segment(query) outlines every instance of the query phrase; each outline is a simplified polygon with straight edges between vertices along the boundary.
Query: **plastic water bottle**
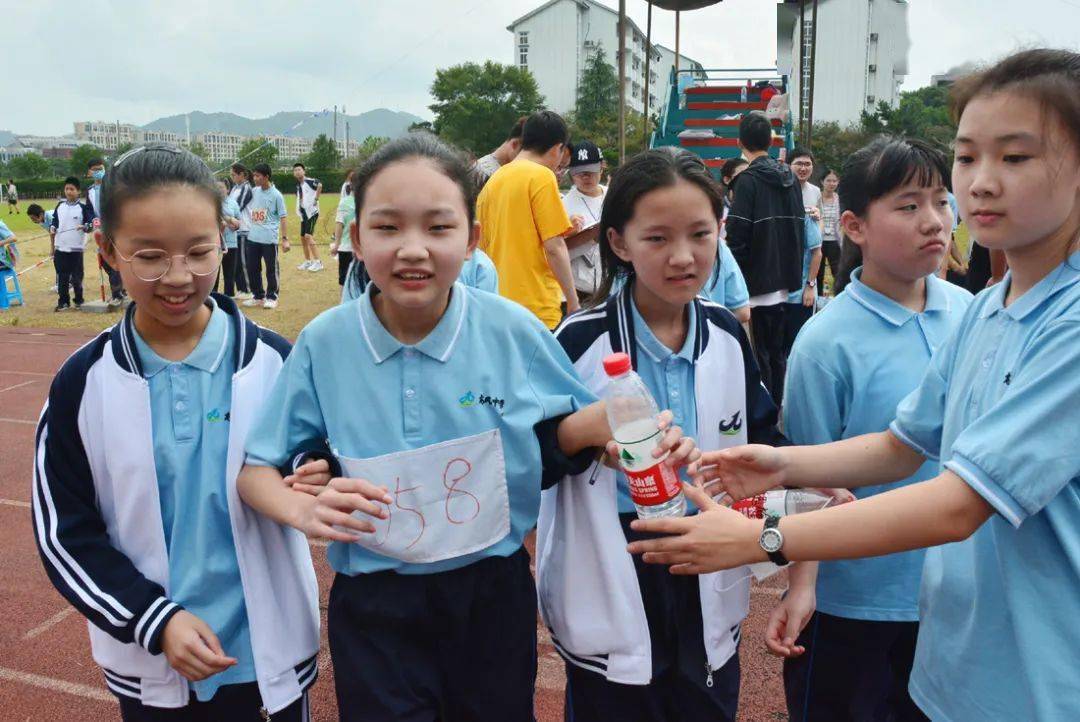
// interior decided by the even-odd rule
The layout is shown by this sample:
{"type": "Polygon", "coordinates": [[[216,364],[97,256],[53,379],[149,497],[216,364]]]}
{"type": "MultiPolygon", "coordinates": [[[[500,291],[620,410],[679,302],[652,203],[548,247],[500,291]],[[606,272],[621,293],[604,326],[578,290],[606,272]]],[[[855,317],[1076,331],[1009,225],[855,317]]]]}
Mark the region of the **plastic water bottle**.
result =
{"type": "Polygon", "coordinates": [[[817,491],[801,489],[782,489],[770,491],[732,503],[732,508],[739,511],[749,518],[762,518],[766,515],[781,516],[818,510],[824,508],[834,501],[834,497],[817,491]]]}
{"type": "Polygon", "coordinates": [[[620,464],[628,480],[631,496],[640,519],[685,515],[686,504],[677,472],[662,463],[666,457],[654,458],[652,452],[661,443],[662,433],[657,426],[658,406],[639,375],[632,370],[630,357],[624,353],[616,353],[605,358],[603,363],[605,371],[611,379],[604,396],[609,424],[618,447],[620,464]]]}
{"type": "MultiPolygon", "coordinates": [[[[817,491],[801,489],[790,489],[786,490],[773,490],[732,503],[732,508],[740,512],[749,518],[760,519],[767,515],[783,517],[788,515],[813,511],[825,508],[835,501],[834,497],[817,491]]],[[[750,565],[751,572],[758,581],[762,581],[779,571],[780,567],[770,562],[760,562],[750,565]]]]}

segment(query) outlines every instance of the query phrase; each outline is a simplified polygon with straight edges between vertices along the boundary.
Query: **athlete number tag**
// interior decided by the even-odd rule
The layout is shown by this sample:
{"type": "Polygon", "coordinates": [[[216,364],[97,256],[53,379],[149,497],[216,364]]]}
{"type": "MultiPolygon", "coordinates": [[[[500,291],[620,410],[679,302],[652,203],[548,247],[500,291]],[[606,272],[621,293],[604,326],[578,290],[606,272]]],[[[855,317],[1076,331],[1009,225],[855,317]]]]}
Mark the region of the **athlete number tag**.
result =
{"type": "Polygon", "coordinates": [[[375,523],[375,533],[362,534],[357,543],[379,554],[412,563],[429,563],[462,556],[484,549],[504,538],[510,532],[510,509],[501,434],[496,430],[415,449],[367,459],[340,458],[345,475],[388,487],[392,500],[386,519],[376,519],[357,511],[353,516],[375,523]]]}
{"type": "Polygon", "coordinates": [[[263,208],[258,208],[250,210],[250,216],[251,222],[258,224],[264,224],[267,219],[267,209],[263,208]]]}

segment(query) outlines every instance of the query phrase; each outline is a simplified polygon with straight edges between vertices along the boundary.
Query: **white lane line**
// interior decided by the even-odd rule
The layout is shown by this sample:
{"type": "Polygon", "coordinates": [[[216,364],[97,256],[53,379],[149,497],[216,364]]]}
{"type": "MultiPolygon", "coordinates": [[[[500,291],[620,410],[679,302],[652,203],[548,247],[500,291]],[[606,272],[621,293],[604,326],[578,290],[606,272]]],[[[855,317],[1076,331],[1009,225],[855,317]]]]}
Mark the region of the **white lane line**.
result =
{"type": "Polygon", "coordinates": [[[3,422],[26,425],[35,426],[37,422],[30,420],[17,419],[4,417],[0,417],[0,422],[3,422]]]}
{"type": "Polygon", "coordinates": [[[63,692],[79,697],[118,704],[115,696],[105,690],[105,689],[11,669],[0,667],[0,679],[6,680],[50,690],[63,692]]]}
{"type": "Polygon", "coordinates": [[[75,611],[74,608],[69,606],[59,612],[48,619],[38,626],[28,631],[22,638],[23,641],[31,640],[43,633],[60,622],[75,611]]]}
{"type": "Polygon", "coordinates": [[[0,505],[10,506],[17,507],[26,508],[30,508],[31,504],[28,502],[17,500],[2,498],[0,498],[0,505]]]}
{"type": "Polygon", "coordinates": [[[0,389],[0,393],[12,390],[30,385],[37,382],[34,380],[31,380],[18,384],[13,385],[2,389],[0,389]]]}
{"type": "Polygon", "coordinates": [[[52,378],[56,373],[33,372],[27,371],[5,370],[0,369],[0,375],[5,375],[9,374],[16,375],[24,375],[46,377],[52,378]]]}

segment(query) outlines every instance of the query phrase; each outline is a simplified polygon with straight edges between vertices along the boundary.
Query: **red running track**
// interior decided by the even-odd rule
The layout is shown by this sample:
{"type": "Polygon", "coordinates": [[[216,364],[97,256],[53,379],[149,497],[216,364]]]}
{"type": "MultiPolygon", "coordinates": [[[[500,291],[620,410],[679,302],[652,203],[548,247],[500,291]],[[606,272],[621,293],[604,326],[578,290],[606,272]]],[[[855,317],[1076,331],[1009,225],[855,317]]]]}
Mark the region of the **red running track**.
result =
{"type": "MultiPolygon", "coordinates": [[[[53,374],[65,359],[91,336],[81,331],[0,329],[0,570],[0,607],[6,615],[0,629],[0,718],[5,722],[51,722],[62,719],[89,722],[118,719],[118,707],[91,658],[84,621],[52,588],[39,562],[33,538],[29,505],[35,425],[53,374]]],[[[743,676],[739,722],[770,722],[786,719],[778,661],[765,653],[762,641],[763,621],[779,597],[784,580],[776,578],[753,590],[750,616],[745,624],[741,654],[743,676]]],[[[538,722],[555,722],[562,719],[564,679],[562,664],[543,629],[537,628],[540,638],[536,706],[538,722]]],[[[320,659],[320,677],[312,693],[313,720],[328,722],[337,719],[330,660],[325,641],[326,598],[332,574],[320,543],[312,549],[322,593],[323,649],[320,659]]]]}

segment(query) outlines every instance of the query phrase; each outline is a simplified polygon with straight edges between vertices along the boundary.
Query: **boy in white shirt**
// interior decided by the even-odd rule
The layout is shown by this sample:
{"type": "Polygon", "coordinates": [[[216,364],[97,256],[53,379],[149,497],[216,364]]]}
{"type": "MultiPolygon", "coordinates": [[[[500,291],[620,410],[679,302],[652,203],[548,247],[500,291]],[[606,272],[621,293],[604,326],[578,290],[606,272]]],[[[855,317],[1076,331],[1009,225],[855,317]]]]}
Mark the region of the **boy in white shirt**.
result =
{"type": "Polygon", "coordinates": [[[571,146],[569,171],[573,186],[562,198],[564,207],[574,226],[573,235],[569,236],[567,245],[571,261],[572,274],[581,304],[585,305],[596,292],[600,279],[600,254],[595,232],[580,239],[573,238],[584,229],[597,228],[599,223],[606,187],[599,184],[605,165],[602,152],[596,144],[589,141],[581,141],[571,146]]]}

